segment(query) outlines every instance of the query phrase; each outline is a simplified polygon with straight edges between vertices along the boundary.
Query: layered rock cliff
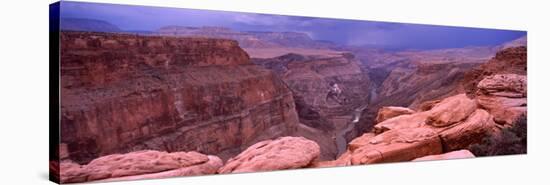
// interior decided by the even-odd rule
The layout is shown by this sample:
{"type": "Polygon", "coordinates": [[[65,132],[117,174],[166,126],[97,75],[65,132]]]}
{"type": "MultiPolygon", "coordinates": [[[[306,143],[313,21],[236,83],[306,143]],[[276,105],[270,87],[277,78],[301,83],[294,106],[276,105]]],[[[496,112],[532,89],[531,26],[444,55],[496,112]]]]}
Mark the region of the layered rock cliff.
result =
{"type": "Polygon", "coordinates": [[[151,149],[165,151],[195,151],[207,154],[215,154],[225,160],[258,141],[293,134],[298,126],[298,120],[291,91],[286,86],[273,72],[250,63],[248,56],[235,41],[220,39],[192,38],[179,38],[117,34],[74,32],[63,32],[61,37],[61,142],[66,148],[67,158],[80,163],[84,163],[101,156],[114,153],[124,153],[138,150],[151,149]]]}

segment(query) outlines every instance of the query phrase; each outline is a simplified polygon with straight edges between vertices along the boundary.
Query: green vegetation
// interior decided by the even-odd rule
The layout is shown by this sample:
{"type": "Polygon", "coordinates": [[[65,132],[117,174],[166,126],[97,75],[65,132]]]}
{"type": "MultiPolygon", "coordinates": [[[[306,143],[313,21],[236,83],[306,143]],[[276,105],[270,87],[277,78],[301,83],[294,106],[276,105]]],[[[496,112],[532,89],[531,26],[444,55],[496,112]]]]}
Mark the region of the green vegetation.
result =
{"type": "Polygon", "coordinates": [[[473,155],[480,156],[511,155],[514,154],[527,154],[527,120],[525,116],[523,116],[511,127],[502,129],[501,133],[490,136],[483,139],[482,143],[476,144],[470,146],[470,151],[475,154],[473,155]]]}

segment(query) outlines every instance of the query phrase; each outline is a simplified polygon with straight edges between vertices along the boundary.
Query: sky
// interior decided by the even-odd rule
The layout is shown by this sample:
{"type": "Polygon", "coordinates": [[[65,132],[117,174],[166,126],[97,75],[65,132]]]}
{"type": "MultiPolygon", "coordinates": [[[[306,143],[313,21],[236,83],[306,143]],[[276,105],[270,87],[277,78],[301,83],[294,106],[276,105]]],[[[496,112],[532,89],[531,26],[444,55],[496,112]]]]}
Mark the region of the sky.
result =
{"type": "Polygon", "coordinates": [[[234,12],[156,7],[90,3],[63,1],[61,5],[61,18],[81,18],[102,20],[118,26],[121,30],[140,31],[154,31],[164,26],[172,25],[197,27],[206,26],[214,26],[225,27],[240,31],[302,32],[308,34],[312,39],[328,41],[344,45],[360,46],[364,45],[383,48],[402,49],[433,49],[496,45],[518,38],[528,33],[524,31],[456,27],[382,22],[357,20],[319,18],[234,12]]]}

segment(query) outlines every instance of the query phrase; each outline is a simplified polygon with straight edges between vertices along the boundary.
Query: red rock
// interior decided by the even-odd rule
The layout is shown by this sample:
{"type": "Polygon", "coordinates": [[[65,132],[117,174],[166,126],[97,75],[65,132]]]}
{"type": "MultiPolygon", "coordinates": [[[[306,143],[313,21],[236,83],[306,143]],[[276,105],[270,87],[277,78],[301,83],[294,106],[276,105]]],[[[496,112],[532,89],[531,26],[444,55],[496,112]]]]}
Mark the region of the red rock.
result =
{"type": "Polygon", "coordinates": [[[490,94],[496,96],[506,97],[513,98],[521,98],[526,97],[527,89],[527,78],[525,75],[509,74],[498,74],[496,75],[488,76],[482,80],[478,83],[477,87],[481,93],[486,94],[490,94]]]}
{"type": "Polygon", "coordinates": [[[516,122],[516,120],[527,113],[527,80],[525,75],[507,74],[500,74],[498,75],[489,76],[479,82],[478,87],[479,91],[477,95],[478,102],[481,107],[489,111],[494,117],[495,122],[504,125],[510,125],[516,122]]]}
{"type": "Polygon", "coordinates": [[[394,130],[390,130],[383,133],[372,138],[368,144],[355,150],[351,155],[351,164],[355,165],[360,164],[366,164],[392,162],[409,161],[416,158],[428,155],[439,154],[442,152],[441,142],[437,134],[432,129],[419,127],[421,128],[417,128],[394,130]]]}
{"type": "Polygon", "coordinates": [[[464,121],[457,124],[444,129],[439,134],[441,138],[443,145],[444,151],[450,151],[464,149],[470,145],[476,143],[481,143],[482,139],[490,135],[495,127],[492,117],[488,112],[482,109],[478,109],[473,113],[464,121]]]}
{"type": "Polygon", "coordinates": [[[61,142],[66,143],[70,160],[83,164],[101,156],[117,153],[125,153],[136,150],[183,151],[195,151],[219,156],[223,159],[227,159],[241,151],[243,146],[249,146],[261,139],[269,139],[293,134],[298,124],[298,119],[292,94],[285,84],[270,71],[251,63],[247,54],[233,40],[198,38],[183,38],[101,33],[63,32],[61,36],[61,115],[61,142]]]}
{"type": "Polygon", "coordinates": [[[426,124],[427,117],[431,115],[430,112],[419,112],[417,113],[398,116],[384,121],[375,125],[373,129],[373,133],[379,134],[386,131],[394,129],[416,128],[426,124]]]}
{"type": "Polygon", "coordinates": [[[389,106],[387,107],[383,107],[378,110],[378,113],[376,118],[376,122],[379,123],[388,119],[402,115],[412,114],[416,112],[415,111],[408,108],[402,107],[389,106]]]}
{"type": "Polygon", "coordinates": [[[209,160],[207,162],[182,168],[155,173],[146,174],[120,177],[112,178],[101,180],[99,182],[121,181],[130,180],[138,180],[144,179],[163,178],[174,177],[187,176],[191,176],[211,174],[215,174],[220,167],[224,165],[221,159],[215,156],[208,156],[209,160]]]}
{"type": "Polygon", "coordinates": [[[438,103],[431,109],[426,111],[394,117],[377,124],[372,133],[367,133],[362,136],[355,139],[348,145],[348,151],[336,160],[316,163],[316,166],[337,166],[378,163],[408,161],[428,155],[435,155],[440,154],[445,151],[451,151],[463,149],[475,143],[480,143],[482,139],[490,135],[495,128],[495,125],[490,114],[486,111],[482,109],[476,109],[476,105],[475,101],[470,99],[464,94],[460,94],[452,97],[445,98],[438,103]],[[444,120],[440,123],[447,123],[451,122],[453,124],[440,124],[436,127],[425,123],[430,118],[444,120]],[[456,114],[448,115],[442,113],[447,110],[456,114]],[[471,113],[467,113],[471,108],[475,109],[471,113]]]}
{"type": "Polygon", "coordinates": [[[461,121],[467,118],[471,113],[475,111],[477,107],[477,102],[469,98],[464,94],[460,94],[445,99],[440,102],[436,105],[430,110],[430,114],[427,118],[426,123],[433,126],[438,127],[444,127],[461,121]]]}
{"type": "Polygon", "coordinates": [[[301,137],[282,137],[275,140],[268,140],[257,143],[251,146],[235,157],[228,160],[224,166],[217,171],[220,173],[233,173],[250,172],[267,171],[289,169],[302,168],[311,165],[313,161],[319,157],[320,153],[319,145],[314,142],[301,137]]]}
{"type": "Polygon", "coordinates": [[[500,51],[491,59],[489,61],[470,71],[465,74],[461,84],[464,88],[464,91],[469,94],[474,94],[478,91],[477,87],[480,81],[489,76],[497,74],[511,74],[526,75],[527,71],[527,47],[523,46],[518,47],[514,47],[505,49],[500,51]]]}
{"type": "Polygon", "coordinates": [[[352,165],[351,162],[351,152],[348,150],[338,157],[339,158],[335,160],[325,161],[315,161],[309,166],[307,167],[314,168],[335,167],[345,166],[349,166],[352,165]]]}
{"type": "Polygon", "coordinates": [[[489,96],[481,95],[477,97],[480,106],[485,109],[489,111],[494,117],[494,121],[502,125],[510,125],[516,122],[517,119],[523,115],[526,115],[527,111],[527,98],[512,98],[493,96],[489,96]]]}
{"type": "Polygon", "coordinates": [[[373,133],[366,133],[361,136],[354,139],[348,143],[348,150],[353,151],[363,146],[367,145],[372,137],[375,137],[375,134],[373,133]]]}
{"type": "Polygon", "coordinates": [[[222,166],[221,160],[217,157],[213,156],[208,156],[195,152],[179,152],[171,153],[148,150],[146,151],[140,151],[123,154],[116,154],[104,156],[94,160],[86,165],[81,165],[68,161],[63,161],[60,166],[61,176],[61,181],[65,183],[72,182],[81,182],[115,178],[118,179],[133,179],[153,177],[166,177],[180,175],[201,175],[215,173],[218,168],[222,166]],[[154,173],[165,172],[161,174],[154,173]],[[128,176],[136,176],[134,177],[126,177],[128,176]]]}
{"type": "Polygon", "coordinates": [[[71,161],[64,161],[60,162],[59,166],[60,178],[61,183],[83,182],[87,181],[87,176],[88,176],[85,170],[82,166],[78,164],[71,161]]]}
{"type": "Polygon", "coordinates": [[[476,156],[473,154],[468,150],[457,150],[459,151],[454,151],[442,154],[437,155],[433,155],[421,157],[413,160],[414,161],[426,161],[441,160],[456,159],[473,158],[476,156]]]}

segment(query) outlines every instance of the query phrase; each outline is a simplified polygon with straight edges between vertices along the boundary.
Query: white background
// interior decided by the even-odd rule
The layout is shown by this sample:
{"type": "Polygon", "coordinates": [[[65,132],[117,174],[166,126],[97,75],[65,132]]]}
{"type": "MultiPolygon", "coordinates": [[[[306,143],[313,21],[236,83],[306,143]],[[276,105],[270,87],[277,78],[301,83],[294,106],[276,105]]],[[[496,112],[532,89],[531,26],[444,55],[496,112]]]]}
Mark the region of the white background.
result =
{"type": "MultiPolygon", "coordinates": [[[[485,1],[465,0],[443,1],[439,0],[363,1],[334,0],[321,2],[317,1],[280,0],[276,1],[254,0],[221,1],[209,0],[178,1],[160,0],[94,0],[94,2],[129,3],[134,4],[265,13],[371,20],[477,27],[524,30],[528,30],[528,109],[528,155],[484,158],[468,160],[460,160],[389,164],[323,169],[296,170],[262,173],[193,177],[111,183],[116,184],[301,184],[416,184],[519,184],[531,182],[547,183],[549,150],[548,137],[550,131],[548,115],[549,77],[549,58],[547,54],[550,49],[548,11],[549,6],[543,1],[485,1]]],[[[3,2],[0,12],[0,47],[0,110],[0,184],[54,184],[47,181],[48,165],[48,4],[54,2],[50,0],[24,1],[13,0],[3,2]]]]}

